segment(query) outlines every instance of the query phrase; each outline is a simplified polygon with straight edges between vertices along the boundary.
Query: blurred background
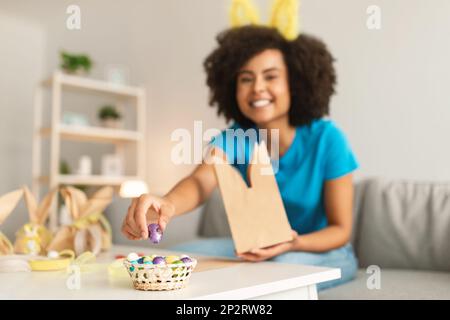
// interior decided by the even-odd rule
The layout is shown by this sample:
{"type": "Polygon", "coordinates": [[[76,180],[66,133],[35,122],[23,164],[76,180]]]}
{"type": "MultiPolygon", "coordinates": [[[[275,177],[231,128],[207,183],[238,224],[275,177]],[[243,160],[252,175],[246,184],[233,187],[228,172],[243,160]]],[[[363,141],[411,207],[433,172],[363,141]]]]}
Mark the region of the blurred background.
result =
{"type": "MultiPolygon", "coordinates": [[[[215,46],[215,35],[229,26],[227,12],[230,0],[164,0],[135,0],[131,1],[81,0],[73,1],[51,0],[0,0],[0,195],[25,185],[32,186],[33,125],[35,117],[34,94],[39,84],[61,68],[61,51],[88,54],[93,63],[87,77],[104,81],[114,81],[110,73],[115,71],[122,85],[142,87],[145,93],[145,171],[143,179],[152,193],[162,195],[194,168],[195,164],[177,165],[171,161],[171,151],[175,143],[171,139],[171,133],[178,128],[185,128],[194,134],[194,121],[203,120],[203,130],[210,128],[224,129],[227,125],[207,103],[208,95],[202,64],[204,59],[215,46]],[[67,29],[67,7],[77,4],[81,14],[81,29],[67,29]]],[[[301,30],[323,39],[335,57],[338,78],[337,93],[331,101],[331,117],[345,132],[362,166],[355,175],[356,179],[374,176],[423,181],[450,181],[450,149],[448,145],[450,112],[448,93],[450,89],[450,18],[450,2],[445,0],[424,1],[416,0],[381,1],[349,0],[303,0],[301,7],[301,30]],[[371,4],[381,8],[381,28],[373,30],[365,25],[369,16],[366,10],[371,4]]],[[[132,128],[139,115],[127,112],[130,101],[94,95],[83,96],[74,91],[63,95],[63,118],[70,122],[84,114],[80,121],[93,125],[98,123],[98,111],[103,106],[115,103],[123,117],[122,129],[132,128]]],[[[114,152],[114,145],[69,141],[61,143],[61,158],[72,171],[79,169],[81,156],[89,155],[93,173],[102,172],[102,155],[114,152]]],[[[189,239],[196,233],[200,210],[173,221],[162,244],[166,246],[189,239]]],[[[116,243],[128,243],[118,230],[131,200],[116,195],[106,214],[114,229],[113,237],[116,243]]],[[[28,217],[22,203],[0,228],[10,239],[28,217]]],[[[270,0],[255,0],[265,20],[268,15],[270,0]]],[[[43,142],[41,165],[45,168],[49,162],[48,146],[43,142]]],[[[51,92],[47,90],[43,106],[48,106],[51,92]]],[[[52,119],[44,109],[43,122],[52,119]]]]}

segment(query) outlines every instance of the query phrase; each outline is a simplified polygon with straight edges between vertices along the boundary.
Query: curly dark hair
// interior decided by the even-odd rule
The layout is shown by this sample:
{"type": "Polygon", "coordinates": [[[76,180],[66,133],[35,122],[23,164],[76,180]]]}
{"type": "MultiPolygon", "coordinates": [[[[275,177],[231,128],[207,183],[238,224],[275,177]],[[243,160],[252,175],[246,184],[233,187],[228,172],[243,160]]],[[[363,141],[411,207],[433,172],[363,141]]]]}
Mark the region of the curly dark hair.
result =
{"type": "Polygon", "coordinates": [[[320,40],[310,35],[301,34],[295,39],[291,41],[285,39],[275,28],[260,26],[243,26],[243,27],[227,29],[217,36],[218,47],[206,58],[203,65],[207,75],[207,84],[210,90],[209,106],[218,106],[218,115],[223,114],[228,122],[232,119],[242,126],[247,128],[253,126],[253,122],[241,113],[236,98],[236,84],[238,71],[249,59],[267,49],[277,49],[281,51],[288,70],[291,101],[289,112],[289,124],[295,126],[309,124],[314,120],[329,114],[329,99],[335,92],[334,88],[336,81],[335,71],[333,65],[334,59],[324,43],[320,40]]]}

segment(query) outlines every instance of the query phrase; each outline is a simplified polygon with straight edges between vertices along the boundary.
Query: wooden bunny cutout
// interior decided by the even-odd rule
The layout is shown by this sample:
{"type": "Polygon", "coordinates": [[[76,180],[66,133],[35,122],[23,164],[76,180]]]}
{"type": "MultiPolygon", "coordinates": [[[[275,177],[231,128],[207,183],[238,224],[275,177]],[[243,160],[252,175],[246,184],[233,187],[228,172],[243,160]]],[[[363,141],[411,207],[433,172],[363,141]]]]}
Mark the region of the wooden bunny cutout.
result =
{"type": "MultiPolygon", "coordinates": [[[[8,193],[0,197],[0,226],[15,208],[22,197],[23,191],[22,189],[19,189],[8,193]]],[[[5,235],[0,231],[0,256],[2,255],[13,254],[13,247],[11,243],[5,235]]]]}
{"type": "Polygon", "coordinates": [[[39,205],[38,204],[35,197],[30,191],[27,186],[23,186],[23,192],[29,216],[29,222],[22,227],[16,234],[16,240],[14,246],[14,252],[21,254],[28,254],[35,255],[46,254],[46,249],[52,238],[52,233],[46,228],[45,224],[48,217],[50,208],[56,193],[56,188],[47,194],[39,205]]]}
{"type": "Polygon", "coordinates": [[[220,158],[215,157],[214,165],[215,171],[228,219],[232,235],[237,253],[244,253],[253,249],[262,248],[288,241],[293,239],[290,225],[286,215],[265,143],[262,141],[261,145],[255,144],[251,162],[248,167],[249,188],[237,170],[220,158]]]}

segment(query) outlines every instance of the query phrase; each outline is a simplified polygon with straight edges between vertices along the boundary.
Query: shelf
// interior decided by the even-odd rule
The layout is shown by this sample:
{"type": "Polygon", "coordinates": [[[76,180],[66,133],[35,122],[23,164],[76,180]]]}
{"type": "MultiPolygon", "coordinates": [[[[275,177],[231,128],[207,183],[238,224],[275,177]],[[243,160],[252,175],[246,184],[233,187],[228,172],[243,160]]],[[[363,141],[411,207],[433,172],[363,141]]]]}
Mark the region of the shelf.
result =
{"type": "MultiPolygon", "coordinates": [[[[123,182],[131,180],[146,181],[145,167],[146,121],[145,111],[146,107],[146,93],[143,87],[136,86],[120,85],[97,79],[67,74],[58,70],[53,73],[49,79],[40,82],[37,86],[34,97],[33,156],[32,174],[33,178],[33,193],[39,196],[41,187],[46,185],[51,189],[66,185],[85,185],[98,187],[107,185],[115,187],[120,186],[123,182]],[[100,94],[102,98],[108,94],[108,99],[112,98],[122,105],[130,106],[123,111],[135,112],[135,123],[132,130],[119,129],[90,126],[76,126],[62,123],[61,118],[63,99],[67,91],[81,96],[88,95],[91,99],[100,94]],[[124,170],[132,176],[115,177],[99,175],[80,176],[76,174],[72,175],[61,175],[59,170],[63,147],[61,140],[72,140],[84,142],[113,144],[115,154],[121,156],[127,156],[124,162],[124,170]],[[42,173],[42,162],[47,160],[43,153],[42,143],[43,137],[48,138],[49,152],[49,167],[46,174],[42,173]],[[131,150],[126,150],[127,143],[131,144],[131,150]],[[50,111],[48,115],[44,112],[47,108],[50,111]],[[43,121],[44,114],[46,116],[48,121],[43,121]],[[51,94],[47,98],[46,91],[51,94]],[[46,107],[47,102],[51,104],[46,107]]],[[[58,206],[59,198],[57,197],[52,206],[49,219],[51,230],[56,230],[58,223],[58,206]]]]}
{"type": "MultiPolygon", "coordinates": [[[[103,185],[120,186],[124,182],[130,180],[138,180],[140,179],[134,176],[111,177],[99,175],[79,176],[81,175],[58,175],[57,179],[59,184],[68,185],[103,185]]],[[[37,179],[41,183],[48,183],[49,179],[47,176],[42,176],[37,179]]]]}
{"type": "MultiPolygon", "coordinates": [[[[60,125],[59,128],[59,133],[62,139],[71,140],[91,142],[117,143],[128,142],[135,142],[140,140],[142,136],[139,132],[130,130],[117,129],[113,129],[97,127],[80,126],[60,125]]],[[[44,136],[48,136],[51,134],[52,128],[42,128],[40,133],[44,136]]]]}
{"type": "Polygon", "coordinates": [[[139,96],[143,94],[143,89],[136,87],[129,86],[111,83],[109,82],[85,77],[70,75],[65,74],[61,72],[56,72],[51,78],[43,82],[43,84],[48,86],[52,84],[56,76],[59,78],[59,83],[65,86],[81,89],[92,90],[100,92],[113,94],[127,96],[135,97],[139,96]]]}

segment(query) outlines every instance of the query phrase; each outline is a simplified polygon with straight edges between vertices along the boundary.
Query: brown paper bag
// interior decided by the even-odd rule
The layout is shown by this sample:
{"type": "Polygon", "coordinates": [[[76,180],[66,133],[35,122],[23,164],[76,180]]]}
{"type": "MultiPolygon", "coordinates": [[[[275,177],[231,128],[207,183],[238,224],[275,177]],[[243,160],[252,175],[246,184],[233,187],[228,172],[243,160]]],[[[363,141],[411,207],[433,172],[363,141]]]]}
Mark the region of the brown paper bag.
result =
{"type": "MultiPolygon", "coordinates": [[[[23,194],[23,189],[19,189],[8,193],[0,197],[0,227],[5,220],[11,213],[17,205],[21,198],[23,194]]],[[[2,255],[13,254],[13,247],[11,243],[0,230],[0,256],[2,255]]]]}
{"type": "Polygon", "coordinates": [[[49,214],[50,208],[56,193],[56,189],[51,190],[44,198],[39,205],[34,196],[30,191],[27,186],[23,186],[23,192],[29,216],[29,222],[20,228],[16,233],[16,240],[14,246],[14,252],[21,254],[44,255],[47,253],[47,247],[52,238],[52,233],[46,228],[45,224],[49,214]]]}
{"type": "Polygon", "coordinates": [[[288,241],[293,239],[291,228],[287,217],[275,178],[268,153],[264,141],[261,145],[255,144],[251,162],[248,168],[248,179],[251,186],[248,187],[239,172],[223,160],[216,156],[214,162],[215,171],[235,246],[237,253],[243,253],[255,249],[262,248],[288,241]]]}
{"type": "Polygon", "coordinates": [[[62,189],[61,193],[64,199],[66,206],[70,213],[73,219],[73,223],[68,226],[64,226],[59,229],[49,247],[49,250],[53,250],[60,251],[66,249],[71,249],[78,255],[86,251],[90,251],[97,255],[100,251],[109,249],[112,241],[111,230],[109,223],[103,215],[103,210],[109,205],[112,200],[113,194],[113,187],[104,187],[97,191],[90,199],[80,190],[69,186],[62,189]]]}

